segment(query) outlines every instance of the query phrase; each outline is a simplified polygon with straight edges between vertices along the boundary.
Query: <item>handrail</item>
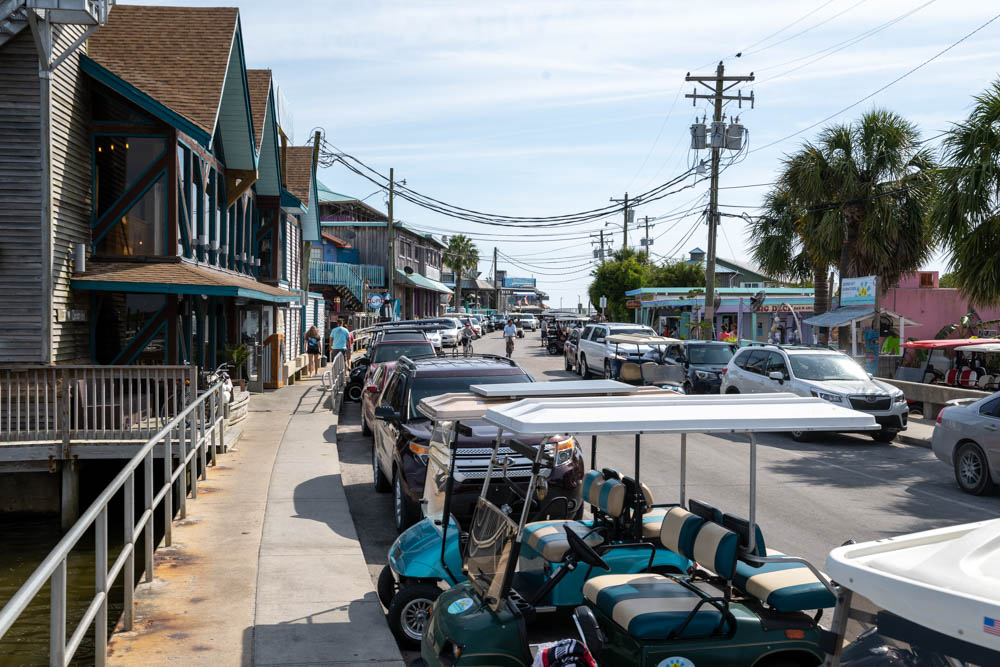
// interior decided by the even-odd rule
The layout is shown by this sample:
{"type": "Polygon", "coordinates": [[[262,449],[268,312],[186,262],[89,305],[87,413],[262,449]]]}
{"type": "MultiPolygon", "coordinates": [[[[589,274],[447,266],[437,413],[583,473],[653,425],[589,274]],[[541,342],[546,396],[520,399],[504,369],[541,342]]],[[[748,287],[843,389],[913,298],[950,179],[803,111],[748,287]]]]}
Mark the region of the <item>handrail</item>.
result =
{"type": "Polygon", "coordinates": [[[224,426],[222,383],[218,383],[196,399],[149,440],[123,468],[80,517],[0,611],[0,639],[6,634],[47,582],[51,580],[50,626],[49,633],[50,665],[64,667],[69,664],[92,622],[95,627],[95,664],[102,666],[106,663],[108,596],[119,574],[125,577],[123,623],[126,631],[131,630],[133,621],[134,569],[135,548],[140,534],[145,536],[145,582],[152,582],[154,565],[154,512],[160,504],[164,507],[164,547],[171,544],[172,534],[174,483],[180,478],[182,486],[178,497],[180,518],[186,518],[187,478],[190,474],[190,497],[196,500],[200,463],[201,479],[205,479],[209,446],[214,466],[224,426]],[[67,557],[91,526],[95,526],[95,593],[83,617],[66,644],[66,609],[67,557]],[[121,553],[108,571],[108,506],[120,489],[124,489],[124,543],[121,553]],[[143,479],[145,506],[139,520],[135,521],[135,474],[140,464],[144,464],[143,479]],[[154,497],[153,478],[154,448],[162,442],[164,480],[154,497]],[[179,466],[173,467],[172,446],[175,440],[179,446],[179,466]]]}

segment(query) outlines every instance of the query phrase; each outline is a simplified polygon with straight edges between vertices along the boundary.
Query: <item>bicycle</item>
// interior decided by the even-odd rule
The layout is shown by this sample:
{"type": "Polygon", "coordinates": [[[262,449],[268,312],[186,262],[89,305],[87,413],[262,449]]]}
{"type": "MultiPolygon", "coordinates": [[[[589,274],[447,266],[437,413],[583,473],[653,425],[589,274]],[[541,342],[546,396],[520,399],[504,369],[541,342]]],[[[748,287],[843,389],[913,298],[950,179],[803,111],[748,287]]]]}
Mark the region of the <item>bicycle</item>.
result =
{"type": "Polygon", "coordinates": [[[508,337],[506,340],[506,354],[507,358],[511,358],[514,347],[514,338],[508,337]]]}
{"type": "Polygon", "coordinates": [[[463,342],[463,357],[470,357],[473,353],[473,343],[471,338],[466,338],[463,342]]]}

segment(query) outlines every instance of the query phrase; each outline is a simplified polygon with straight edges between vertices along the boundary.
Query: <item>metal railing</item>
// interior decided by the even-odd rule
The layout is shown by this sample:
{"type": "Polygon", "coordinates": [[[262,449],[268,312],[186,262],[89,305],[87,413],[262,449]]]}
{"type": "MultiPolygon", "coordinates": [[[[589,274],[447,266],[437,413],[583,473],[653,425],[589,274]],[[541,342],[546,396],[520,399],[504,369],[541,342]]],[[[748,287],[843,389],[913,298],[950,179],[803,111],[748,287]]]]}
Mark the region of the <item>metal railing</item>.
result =
{"type": "Polygon", "coordinates": [[[187,496],[197,499],[199,475],[204,481],[210,454],[214,466],[223,435],[224,423],[223,386],[220,382],[200,396],[156,432],[101,493],[0,611],[0,639],[4,636],[46,584],[50,583],[49,665],[63,667],[70,663],[90,627],[94,627],[94,661],[97,666],[106,665],[109,595],[118,577],[123,577],[124,600],[122,621],[125,631],[131,631],[134,619],[135,553],[139,539],[143,536],[144,582],[152,582],[154,571],[154,514],[159,507],[163,511],[164,546],[171,546],[175,487],[179,486],[177,497],[179,519],[185,519],[187,496]],[[67,641],[67,561],[71,552],[92,528],[94,532],[95,592],[82,617],[67,641]],[[124,546],[112,565],[108,568],[109,533],[108,524],[109,506],[119,491],[123,491],[124,546]],[[154,449],[162,443],[163,484],[154,489],[154,449]],[[142,476],[139,482],[144,500],[141,515],[135,520],[136,476],[142,463],[142,476]],[[174,468],[174,452],[179,464],[174,468]]]}
{"type": "Polygon", "coordinates": [[[11,442],[35,441],[68,443],[73,440],[146,440],[172,420],[187,404],[197,384],[197,369],[192,366],[9,366],[0,368],[0,441],[11,442]]]}
{"type": "Polygon", "coordinates": [[[368,281],[370,287],[379,287],[385,285],[384,267],[376,265],[356,264],[337,262],[309,261],[309,279],[312,284],[345,286],[360,304],[364,302],[364,282],[368,281]]]}
{"type": "Polygon", "coordinates": [[[335,405],[337,395],[342,392],[346,384],[347,378],[346,372],[347,362],[344,355],[337,355],[323,372],[321,382],[324,389],[331,391],[332,395],[331,399],[335,405]]]}

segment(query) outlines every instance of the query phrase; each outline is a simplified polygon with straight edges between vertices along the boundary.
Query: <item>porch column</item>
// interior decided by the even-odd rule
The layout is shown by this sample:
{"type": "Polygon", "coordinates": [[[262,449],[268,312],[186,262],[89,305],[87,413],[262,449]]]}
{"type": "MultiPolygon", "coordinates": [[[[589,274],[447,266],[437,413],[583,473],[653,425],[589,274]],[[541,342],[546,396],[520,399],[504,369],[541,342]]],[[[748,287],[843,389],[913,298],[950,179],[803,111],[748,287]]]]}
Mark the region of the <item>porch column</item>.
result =
{"type": "Polygon", "coordinates": [[[79,464],[76,460],[68,459],[60,462],[61,476],[60,517],[61,529],[66,532],[79,518],[79,483],[80,479],[79,464]]]}

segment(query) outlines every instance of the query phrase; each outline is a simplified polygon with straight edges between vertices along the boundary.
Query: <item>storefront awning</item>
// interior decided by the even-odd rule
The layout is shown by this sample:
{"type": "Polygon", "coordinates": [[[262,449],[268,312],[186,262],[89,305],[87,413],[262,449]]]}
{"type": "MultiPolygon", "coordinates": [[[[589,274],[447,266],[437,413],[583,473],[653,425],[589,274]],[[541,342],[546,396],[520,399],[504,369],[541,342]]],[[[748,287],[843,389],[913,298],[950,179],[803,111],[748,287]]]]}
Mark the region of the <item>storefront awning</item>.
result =
{"type": "Polygon", "coordinates": [[[425,277],[417,273],[408,274],[398,268],[396,271],[396,281],[400,283],[407,284],[415,287],[445,294],[453,294],[452,290],[440,282],[425,277]]]}
{"type": "MultiPolygon", "coordinates": [[[[868,319],[874,317],[875,309],[869,306],[843,307],[818,315],[803,320],[803,323],[816,327],[835,327],[844,326],[854,322],[868,319]]],[[[881,314],[897,320],[901,318],[906,326],[919,326],[919,324],[892,311],[882,308],[881,314]]]]}
{"type": "Polygon", "coordinates": [[[72,289],[83,290],[156,294],[200,295],[230,297],[239,297],[277,303],[289,303],[299,301],[299,295],[290,291],[267,285],[239,275],[176,261],[140,263],[124,262],[91,263],[85,273],[73,277],[71,284],[72,289]]]}

